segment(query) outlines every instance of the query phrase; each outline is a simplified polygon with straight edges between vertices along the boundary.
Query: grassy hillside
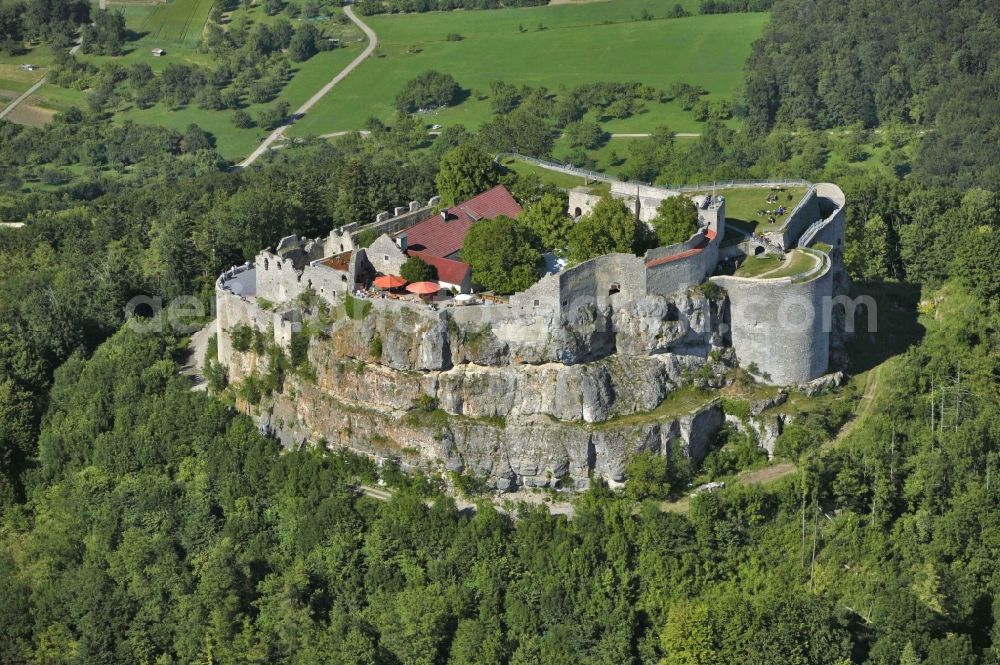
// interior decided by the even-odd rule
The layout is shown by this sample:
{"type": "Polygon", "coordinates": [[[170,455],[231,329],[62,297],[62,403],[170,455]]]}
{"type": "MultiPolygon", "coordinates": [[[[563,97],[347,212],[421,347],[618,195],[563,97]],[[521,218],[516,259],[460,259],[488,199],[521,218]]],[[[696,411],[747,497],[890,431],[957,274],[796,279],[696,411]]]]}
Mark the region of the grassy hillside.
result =
{"type": "MultiPolygon", "coordinates": [[[[409,79],[430,68],[449,73],[471,94],[462,104],[427,116],[428,123],[478,125],[491,115],[490,100],[478,98],[477,93],[487,94],[491,80],[556,88],[598,81],[638,81],[663,88],[678,80],[706,87],[710,99],[729,98],[741,85],[743,64],[768,15],[746,14],[641,19],[643,10],[662,17],[669,5],[642,0],[488,11],[379,16],[365,18],[380,37],[377,53],[339,86],[289,133],[297,136],[360,128],[371,115],[386,119],[393,115],[395,95],[409,79]],[[462,41],[447,41],[450,33],[462,35],[462,41]]],[[[644,132],[664,123],[679,131],[697,131],[699,124],[675,103],[651,105],[645,114],[607,123],[605,129],[615,132],[644,132]]]]}

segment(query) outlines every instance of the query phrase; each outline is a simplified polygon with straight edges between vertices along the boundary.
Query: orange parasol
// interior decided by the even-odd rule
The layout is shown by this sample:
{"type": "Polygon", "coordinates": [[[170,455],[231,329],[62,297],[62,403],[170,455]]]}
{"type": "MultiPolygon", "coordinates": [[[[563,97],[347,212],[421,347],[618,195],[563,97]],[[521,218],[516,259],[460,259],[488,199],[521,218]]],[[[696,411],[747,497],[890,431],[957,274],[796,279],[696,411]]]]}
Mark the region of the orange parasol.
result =
{"type": "Polygon", "coordinates": [[[423,281],[410,284],[406,288],[407,292],[423,295],[431,295],[437,293],[441,287],[437,282],[423,281]]]}
{"type": "Polygon", "coordinates": [[[400,276],[388,275],[383,275],[376,278],[373,283],[377,287],[385,289],[389,289],[401,287],[408,282],[400,276]]]}

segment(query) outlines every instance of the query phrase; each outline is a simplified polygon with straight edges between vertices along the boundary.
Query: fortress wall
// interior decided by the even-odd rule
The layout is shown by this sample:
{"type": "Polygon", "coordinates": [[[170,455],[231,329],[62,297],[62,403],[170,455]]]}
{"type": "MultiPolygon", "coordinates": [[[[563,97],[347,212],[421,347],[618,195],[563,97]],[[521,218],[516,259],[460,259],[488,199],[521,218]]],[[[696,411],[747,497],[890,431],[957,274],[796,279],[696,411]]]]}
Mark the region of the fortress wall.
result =
{"type": "Polygon", "coordinates": [[[301,280],[301,274],[294,268],[294,263],[291,259],[280,257],[269,251],[264,251],[257,255],[255,260],[256,276],[256,294],[258,298],[263,298],[276,303],[283,303],[294,299],[305,289],[305,285],[301,280]]]}
{"type": "Polygon", "coordinates": [[[558,311],[562,311],[571,307],[576,308],[597,305],[596,290],[596,259],[591,259],[558,274],[559,290],[559,301],[557,305],[558,311]]]}
{"type": "Polygon", "coordinates": [[[833,276],[828,259],[821,268],[822,274],[807,282],[795,283],[789,278],[771,280],[718,276],[710,279],[727,291],[730,299],[730,319],[732,343],[742,367],[755,363],[767,382],[776,385],[787,385],[807,382],[824,374],[829,366],[830,330],[823,330],[822,307],[832,292],[833,276]]]}
{"type": "Polygon", "coordinates": [[[233,349],[231,338],[232,329],[240,325],[245,325],[268,335],[274,324],[275,314],[262,309],[252,297],[248,298],[225,289],[217,284],[216,293],[216,303],[218,322],[217,330],[218,358],[220,363],[228,369],[230,381],[239,381],[249,375],[253,368],[253,364],[247,364],[244,358],[233,349]]]}
{"type": "Polygon", "coordinates": [[[805,241],[811,244],[819,242],[828,244],[835,250],[843,251],[844,245],[845,221],[845,210],[846,198],[842,190],[836,185],[829,183],[818,183],[816,187],[817,195],[820,201],[820,208],[832,208],[832,212],[827,212],[827,217],[819,228],[810,238],[802,237],[805,241]]]}
{"type": "Polygon", "coordinates": [[[546,276],[524,291],[518,292],[510,296],[509,303],[513,306],[521,308],[542,307],[547,308],[553,312],[557,312],[560,306],[560,283],[562,272],[546,276]]]}
{"type": "Polygon", "coordinates": [[[353,284],[348,273],[339,271],[320,265],[308,265],[303,269],[301,282],[303,290],[312,287],[319,296],[332,303],[336,297],[350,291],[353,284]]]}
{"type": "Polygon", "coordinates": [[[698,208],[699,221],[716,232],[717,241],[721,243],[725,235],[725,200],[723,196],[722,202],[710,208],[698,208]]]}
{"type": "Polygon", "coordinates": [[[811,186],[803,198],[789,214],[777,232],[768,233],[767,237],[785,249],[794,247],[799,236],[812,224],[822,217],[816,192],[816,186],[811,186]]]}
{"type": "Polygon", "coordinates": [[[637,195],[642,199],[653,201],[657,204],[664,199],[682,194],[677,190],[672,190],[648,185],[618,181],[611,184],[611,191],[614,196],[619,197],[627,197],[634,200],[637,195]]]}
{"type": "Polygon", "coordinates": [[[647,276],[647,290],[649,294],[658,295],[667,295],[684,289],[689,286],[701,284],[713,271],[718,261],[719,245],[718,240],[712,240],[704,249],[689,256],[646,268],[647,276]]]}
{"type": "MultiPolygon", "coordinates": [[[[360,234],[372,230],[378,235],[385,234],[393,234],[406,229],[425,219],[433,213],[434,206],[438,203],[435,196],[427,205],[421,206],[415,202],[411,202],[408,211],[396,216],[362,226],[350,225],[349,234],[355,242],[360,234]]],[[[346,231],[349,227],[344,227],[346,231]]]]}
{"type": "Polygon", "coordinates": [[[648,250],[644,256],[644,262],[649,262],[696,248],[700,245],[704,237],[702,233],[696,232],[687,240],[681,243],[676,243],[672,245],[659,247],[648,250]]]}
{"type": "MultiPolygon", "coordinates": [[[[645,265],[642,259],[631,254],[621,253],[599,256],[594,259],[594,296],[598,305],[607,304],[610,300],[612,290],[617,289],[618,293],[616,299],[626,301],[638,300],[646,295],[647,282],[645,265]]],[[[563,293],[563,302],[568,298],[563,293]]],[[[572,297],[568,305],[573,306],[572,297]]]]}
{"type": "Polygon", "coordinates": [[[568,204],[568,212],[571,216],[575,217],[589,214],[600,199],[601,198],[582,188],[574,188],[568,192],[569,197],[568,204]],[[577,208],[581,209],[578,216],[576,212],[577,208]]]}
{"type": "Polygon", "coordinates": [[[324,240],[322,256],[313,258],[322,258],[331,256],[342,253],[346,251],[353,251],[356,247],[355,243],[350,230],[353,226],[349,227],[343,227],[332,230],[330,235],[324,240]]]}

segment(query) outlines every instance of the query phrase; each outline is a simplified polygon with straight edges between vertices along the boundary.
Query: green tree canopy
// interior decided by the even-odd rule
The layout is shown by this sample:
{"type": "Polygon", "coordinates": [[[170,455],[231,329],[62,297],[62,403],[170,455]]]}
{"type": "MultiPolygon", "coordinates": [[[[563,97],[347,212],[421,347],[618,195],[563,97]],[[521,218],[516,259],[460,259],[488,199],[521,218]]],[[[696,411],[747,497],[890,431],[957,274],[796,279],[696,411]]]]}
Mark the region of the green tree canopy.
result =
{"type": "Polygon", "coordinates": [[[400,276],[410,282],[428,281],[437,279],[437,273],[434,267],[427,263],[419,257],[411,256],[402,265],[400,271],[400,276]]]}
{"type": "Polygon", "coordinates": [[[1000,254],[1000,236],[997,227],[982,225],[957,233],[958,242],[955,252],[953,273],[966,288],[985,302],[1000,302],[1000,272],[997,268],[997,258],[1000,254]]]}
{"type": "Polygon", "coordinates": [[[429,70],[415,77],[406,84],[397,96],[396,101],[396,106],[400,111],[413,112],[422,108],[431,108],[450,105],[457,102],[461,89],[455,79],[450,75],[433,70],[429,70]]]}
{"type": "Polygon", "coordinates": [[[594,207],[591,213],[578,220],[569,233],[568,242],[568,253],[573,260],[582,261],[605,254],[619,252],[641,254],[656,242],[645,223],[638,221],[620,200],[614,198],[606,193],[594,207]]]}
{"type": "Polygon", "coordinates": [[[567,196],[561,192],[546,192],[539,200],[528,205],[520,217],[522,221],[529,225],[538,236],[546,249],[564,249],[567,245],[570,231],[573,227],[573,221],[567,212],[567,196]]]}
{"type": "Polygon", "coordinates": [[[661,246],[666,246],[686,241],[694,234],[698,227],[698,218],[697,209],[691,199],[682,195],[665,198],[657,208],[657,214],[652,223],[661,246]]]}
{"type": "Polygon", "coordinates": [[[450,152],[442,159],[436,181],[438,191],[444,205],[451,205],[468,199],[497,185],[502,174],[501,167],[488,155],[477,147],[464,143],[450,152]]]}
{"type": "Polygon", "coordinates": [[[587,149],[595,149],[600,147],[604,142],[607,135],[605,133],[597,123],[591,120],[582,120],[569,123],[564,130],[566,138],[571,146],[587,149]]]}
{"type": "Polygon", "coordinates": [[[529,225],[524,222],[501,215],[491,220],[483,220],[473,225],[465,239],[462,256],[472,267],[474,282],[503,295],[528,288],[538,279],[539,269],[542,258],[542,248],[541,241],[529,225]]]}

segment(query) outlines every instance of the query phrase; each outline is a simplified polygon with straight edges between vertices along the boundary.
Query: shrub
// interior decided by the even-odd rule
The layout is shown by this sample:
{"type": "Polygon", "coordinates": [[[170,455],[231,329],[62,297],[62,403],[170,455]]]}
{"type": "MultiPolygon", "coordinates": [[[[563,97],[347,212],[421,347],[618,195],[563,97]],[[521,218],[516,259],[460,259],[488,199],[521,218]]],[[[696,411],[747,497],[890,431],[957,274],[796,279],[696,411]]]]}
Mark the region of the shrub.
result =
{"type": "Polygon", "coordinates": [[[347,294],[345,298],[345,312],[349,318],[357,320],[362,320],[370,313],[372,305],[370,302],[364,301],[347,294]]]}
{"type": "Polygon", "coordinates": [[[249,114],[245,111],[241,109],[234,112],[232,119],[233,123],[237,128],[246,129],[254,127],[255,123],[249,114]]]}
{"type": "Polygon", "coordinates": [[[657,210],[657,214],[652,223],[661,245],[667,246],[686,241],[698,230],[698,216],[697,209],[691,199],[685,196],[680,195],[666,198],[662,201],[657,210]]]}
{"type": "Polygon", "coordinates": [[[419,109],[432,108],[451,105],[457,101],[461,90],[455,79],[450,75],[433,70],[429,70],[419,75],[407,83],[397,96],[396,101],[397,109],[404,112],[413,112],[419,109]]]}
{"type": "Polygon", "coordinates": [[[402,264],[399,275],[409,282],[416,282],[433,280],[437,279],[437,273],[436,269],[417,256],[411,256],[402,264]]]}
{"type": "Polygon", "coordinates": [[[243,324],[238,324],[231,329],[230,333],[230,337],[234,350],[244,353],[250,350],[254,340],[254,330],[248,326],[243,324]]]}

